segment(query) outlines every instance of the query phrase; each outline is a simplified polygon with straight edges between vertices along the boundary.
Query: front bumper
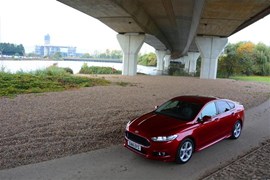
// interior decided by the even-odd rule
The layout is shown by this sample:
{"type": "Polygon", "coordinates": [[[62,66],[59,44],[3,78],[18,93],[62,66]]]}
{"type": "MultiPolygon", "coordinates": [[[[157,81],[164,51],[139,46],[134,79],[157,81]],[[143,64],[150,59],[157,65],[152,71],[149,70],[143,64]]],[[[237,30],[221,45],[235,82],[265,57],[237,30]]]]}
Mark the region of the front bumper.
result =
{"type": "Polygon", "coordinates": [[[169,161],[175,161],[175,158],[176,156],[179,143],[176,139],[172,141],[164,142],[158,142],[150,141],[149,140],[150,144],[149,146],[144,146],[140,144],[139,145],[141,146],[141,150],[140,151],[128,145],[129,138],[125,137],[125,141],[124,146],[128,149],[135,153],[140,155],[148,159],[159,160],[168,162],[169,161]]]}

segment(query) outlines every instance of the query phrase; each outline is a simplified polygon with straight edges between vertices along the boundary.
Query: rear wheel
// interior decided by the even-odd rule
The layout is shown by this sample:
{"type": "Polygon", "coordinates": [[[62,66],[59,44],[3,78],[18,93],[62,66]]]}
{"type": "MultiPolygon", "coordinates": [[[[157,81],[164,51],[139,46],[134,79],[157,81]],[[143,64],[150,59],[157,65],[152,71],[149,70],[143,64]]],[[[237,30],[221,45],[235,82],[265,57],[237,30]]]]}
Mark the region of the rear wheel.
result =
{"type": "Polygon", "coordinates": [[[239,120],[234,124],[231,137],[232,139],[236,139],[239,138],[241,134],[242,128],[241,122],[239,120]]]}
{"type": "Polygon", "coordinates": [[[178,149],[177,153],[176,162],[180,164],[183,164],[189,161],[192,155],[194,147],[193,141],[190,139],[187,139],[183,140],[178,149]]]}

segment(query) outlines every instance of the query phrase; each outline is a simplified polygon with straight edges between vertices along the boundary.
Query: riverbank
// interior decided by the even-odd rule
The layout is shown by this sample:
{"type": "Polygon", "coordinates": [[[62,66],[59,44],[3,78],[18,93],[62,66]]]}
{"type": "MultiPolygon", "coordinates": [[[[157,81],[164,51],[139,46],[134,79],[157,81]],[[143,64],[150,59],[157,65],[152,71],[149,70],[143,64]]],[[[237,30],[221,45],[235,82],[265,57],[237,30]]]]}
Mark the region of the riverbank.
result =
{"type": "Polygon", "coordinates": [[[22,165],[34,163],[71,155],[111,146],[122,143],[125,125],[130,120],[146,112],[153,110],[154,106],[158,105],[175,96],[190,94],[197,95],[205,95],[222,97],[234,100],[243,103],[246,109],[256,106],[267,100],[270,96],[269,85],[260,83],[235,81],[226,79],[206,80],[189,77],[147,76],[141,76],[131,77],[114,75],[116,76],[98,76],[114,82],[128,82],[127,86],[123,86],[113,85],[104,87],[100,86],[60,92],[20,95],[12,99],[8,98],[0,98],[0,120],[1,124],[0,131],[0,169],[10,168],[22,165]]]}
{"type": "MultiPolygon", "coordinates": [[[[58,60],[60,61],[52,60],[0,60],[0,70],[5,70],[5,72],[8,72],[15,73],[18,71],[29,72],[31,71],[42,70],[53,65],[57,65],[58,67],[67,68],[67,67],[72,69],[74,73],[75,74],[79,73],[80,70],[83,65],[83,64],[87,64],[89,66],[109,67],[113,68],[117,70],[122,70],[122,63],[118,63],[110,62],[111,63],[105,62],[100,62],[80,61],[70,61],[58,60]]],[[[157,73],[156,67],[151,67],[147,66],[137,65],[137,72],[140,73],[151,75],[156,75],[157,73]]]]}
{"type": "Polygon", "coordinates": [[[60,68],[55,66],[51,66],[43,70],[39,70],[34,72],[28,73],[21,72],[14,74],[0,71],[0,97],[3,96],[12,97],[21,94],[37,93],[48,92],[61,91],[73,89],[77,88],[97,86],[108,85],[111,83],[106,80],[99,78],[95,78],[81,77],[72,75],[72,70],[68,68],[60,68]]]}

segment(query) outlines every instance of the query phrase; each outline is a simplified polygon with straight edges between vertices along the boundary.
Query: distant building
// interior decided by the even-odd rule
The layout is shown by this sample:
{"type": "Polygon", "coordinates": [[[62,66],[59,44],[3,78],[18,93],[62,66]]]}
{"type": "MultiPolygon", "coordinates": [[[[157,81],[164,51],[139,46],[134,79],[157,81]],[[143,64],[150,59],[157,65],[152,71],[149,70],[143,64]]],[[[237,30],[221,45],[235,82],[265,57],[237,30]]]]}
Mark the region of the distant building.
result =
{"type": "Polygon", "coordinates": [[[35,54],[39,55],[40,56],[50,56],[56,53],[56,52],[60,52],[63,58],[64,57],[72,57],[76,56],[76,47],[64,46],[58,46],[50,45],[50,35],[48,34],[44,36],[44,45],[38,46],[40,45],[36,45],[35,48],[35,54]]]}
{"type": "Polygon", "coordinates": [[[44,44],[46,45],[50,45],[50,35],[48,34],[44,36],[44,44]]]}

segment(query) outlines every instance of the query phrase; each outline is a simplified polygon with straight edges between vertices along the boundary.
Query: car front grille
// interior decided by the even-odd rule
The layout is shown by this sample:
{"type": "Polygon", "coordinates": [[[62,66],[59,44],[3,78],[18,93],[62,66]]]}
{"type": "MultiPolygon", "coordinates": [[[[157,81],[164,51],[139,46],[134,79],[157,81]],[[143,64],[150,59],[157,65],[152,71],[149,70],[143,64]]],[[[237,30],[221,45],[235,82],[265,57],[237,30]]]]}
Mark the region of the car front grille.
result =
{"type": "Polygon", "coordinates": [[[147,139],[137,135],[130,132],[126,131],[126,138],[134,142],[147,147],[151,145],[150,144],[148,140],[147,139]]]}

